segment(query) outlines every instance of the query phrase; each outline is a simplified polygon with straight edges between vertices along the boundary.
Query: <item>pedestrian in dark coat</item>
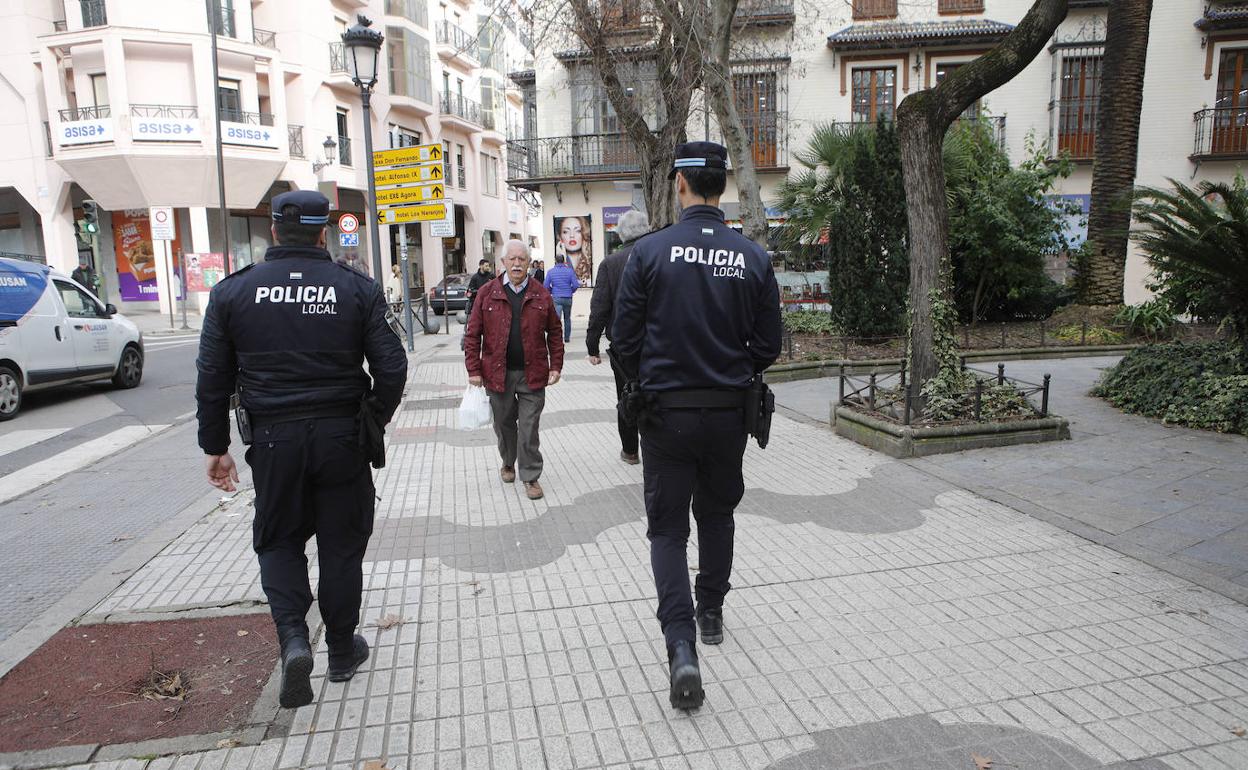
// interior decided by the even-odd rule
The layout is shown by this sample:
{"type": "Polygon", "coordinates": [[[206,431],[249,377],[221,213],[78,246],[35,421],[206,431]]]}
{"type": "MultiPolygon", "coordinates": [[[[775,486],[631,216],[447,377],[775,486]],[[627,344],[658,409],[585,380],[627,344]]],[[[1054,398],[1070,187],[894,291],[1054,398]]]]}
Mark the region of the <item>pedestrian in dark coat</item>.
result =
{"type": "MultiPolygon", "coordinates": [[[[606,258],[599,270],[591,301],[591,310],[587,330],[587,346],[590,363],[595,366],[601,364],[599,341],[604,332],[610,342],[616,295],[623,271],[637,239],[649,232],[649,224],[646,215],[639,211],[632,210],[622,215],[617,226],[617,232],[623,241],[622,247],[606,258]]],[[[622,449],[621,460],[634,465],[640,463],[638,430],[636,424],[629,424],[623,415],[618,415],[617,420],[622,449]]],[[[613,358],[610,362],[614,376],[618,401],[622,394],[627,377],[613,358]]]]}

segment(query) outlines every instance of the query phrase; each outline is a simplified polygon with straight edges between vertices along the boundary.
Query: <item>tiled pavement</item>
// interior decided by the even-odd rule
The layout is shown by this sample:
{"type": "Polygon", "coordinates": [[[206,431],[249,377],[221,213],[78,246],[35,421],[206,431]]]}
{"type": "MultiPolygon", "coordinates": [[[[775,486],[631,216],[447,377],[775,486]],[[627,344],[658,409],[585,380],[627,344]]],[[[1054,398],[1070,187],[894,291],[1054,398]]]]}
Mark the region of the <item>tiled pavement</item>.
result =
{"type": "MultiPolygon", "coordinates": [[[[1070,420],[1072,440],[1058,444],[1037,444],[933,456],[907,461],[912,465],[960,487],[971,489],[1170,571],[1196,580],[1242,602],[1248,602],[1248,438],[1189,429],[1123,413],[1088,394],[1105,369],[1118,360],[1115,356],[1058,360],[1005,362],[1007,375],[1038,383],[1046,372],[1053,373],[1051,402],[1055,411],[1070,420]]],[[[782,405],[826,424],[829,402],[837,397],[836,378],[778,384],[776,389],[782,405]]],[[[995,371],[994,362],[985,362],[977,368],[995,371]]]]}
{"type": "MultiPolygon", "coordinates": [[[[570,357],[566,381],[549,391],[542,438],[547,499],[534,503],[498,479],[491,431],[455,431],[455,404],[465,378],[452,341],[424,338],[378,487],[382,500],[367,560],[363,618],[375,657],[345,686],[316,678],[317,701],[260,744],[149,760],[95,764],[95,768],[265,768],[358,767],[379,758],[390,768],[916,768],[973,768],[975,755],[994,760],[994,768],[1122,768],[1183,770],[1248,767],[1248,741],[1232,732],[1248,724],[1248,607],[836,437],[808,423],[777,415],[771,447],[746,453],[746,498],[738,513],[738,548],[724,645],[701,648],[708,703],[691,715],[667,707],[665,661],[654,606],[640,494],[641,469],[618,461],[609,370],[570,357]],[[405,622],[382,630],[375,621],[390,613],[405,622]]],[[[100,605],[100,613],[245,600],[259,596],[246,539],[246,496],[186,533],[100,605]]]]}

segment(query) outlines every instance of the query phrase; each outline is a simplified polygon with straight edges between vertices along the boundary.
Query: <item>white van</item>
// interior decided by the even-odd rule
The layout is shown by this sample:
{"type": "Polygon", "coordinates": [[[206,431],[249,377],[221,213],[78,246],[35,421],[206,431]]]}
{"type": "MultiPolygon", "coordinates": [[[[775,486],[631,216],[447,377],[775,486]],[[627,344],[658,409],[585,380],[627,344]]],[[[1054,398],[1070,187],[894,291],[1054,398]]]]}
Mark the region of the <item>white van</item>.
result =
{"type": "Polygon", "coordinates": [[[42,264],[0,257],[0,421],[11,419],[20,411],[23,393],[67,384],[109,379],[119,388],[135,388],[141,383],[144,360],[143,338],[136,325],[118,313],[113,305],[105,305],[81,284],[42,264]]]}

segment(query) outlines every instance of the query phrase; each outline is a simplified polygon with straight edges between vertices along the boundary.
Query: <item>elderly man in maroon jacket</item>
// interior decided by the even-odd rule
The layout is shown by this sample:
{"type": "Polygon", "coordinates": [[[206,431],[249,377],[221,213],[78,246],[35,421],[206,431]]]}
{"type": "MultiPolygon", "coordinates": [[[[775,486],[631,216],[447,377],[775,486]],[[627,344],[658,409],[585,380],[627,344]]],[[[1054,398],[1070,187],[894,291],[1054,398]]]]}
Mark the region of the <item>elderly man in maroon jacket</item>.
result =
{"type": "Polygon", "coordinates": [[[544,496],[539,480],[543,467],[539,444],[539,423],[545,400],[545,388],[559,382],[564,356],[562,329],[552,296],[541,283],[528,275],[530,257],[527,244],[512,239],[505,246],[503,259],[504,275],[480,288],[473,305],[464,338],[465,359],[470,384],[484,387],[488,390],[502,464],[500,475],[504,482],[514,482],[518,473],[529,499],[536,500],[544,496]]]}

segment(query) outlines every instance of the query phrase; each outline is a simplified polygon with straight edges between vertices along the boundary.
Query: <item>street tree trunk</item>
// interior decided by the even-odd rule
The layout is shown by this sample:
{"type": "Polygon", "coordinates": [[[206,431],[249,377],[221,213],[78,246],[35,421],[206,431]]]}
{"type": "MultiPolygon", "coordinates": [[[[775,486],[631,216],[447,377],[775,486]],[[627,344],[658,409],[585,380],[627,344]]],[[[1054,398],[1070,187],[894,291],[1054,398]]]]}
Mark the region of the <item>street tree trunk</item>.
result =
{"type": "Polygon", "coordinates": [[[1108,10],[1105,47],[1095,137],[1086,262],[1081,267],[1080,302],[1090,305],[1118,305],[1123,303],[1124,274],[1131,217],[1131,202],[1137,169],[1139,129],[1150,22],[1153,0],[1111,0],[1108,10]]]}
{"type": "Polygon", "coordinates": [[[951,124],[972,103],[1011,80],[1033,60],[1067,14],[1067,0],[1036,0],[1024,18],[997,47],[957,70],[932,89],[914,92],[899,105],[897,116],[904,179],[906,187],[910,267],[910,373],[915,386],[920,387],[937,372],[938,363],[933,341],[932,301],[939,294],[947,293],[948,239],[948,218],[942,152],[943,137],[951,124]]]}
{"type": "Polygon", "coordinates": [[[744,234],[764,248],[767,246],[768,224],[749,139],[744,129],[732,86],[730,53],[733,25],[739,0],[712,0],[712,11],[710,49],[704,57],[704,87],[719,124],[731,160],[737,187],[744,234]]]}

